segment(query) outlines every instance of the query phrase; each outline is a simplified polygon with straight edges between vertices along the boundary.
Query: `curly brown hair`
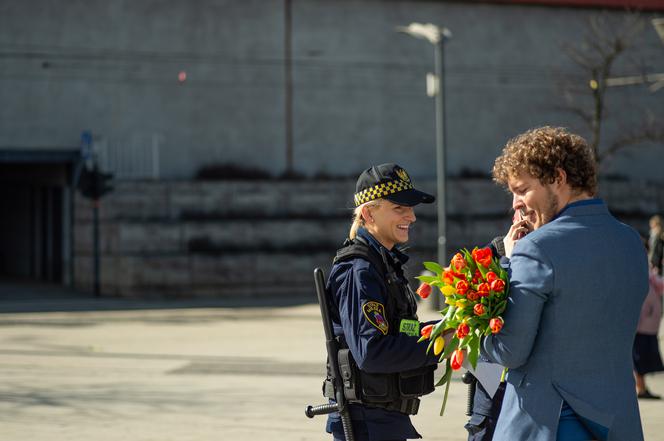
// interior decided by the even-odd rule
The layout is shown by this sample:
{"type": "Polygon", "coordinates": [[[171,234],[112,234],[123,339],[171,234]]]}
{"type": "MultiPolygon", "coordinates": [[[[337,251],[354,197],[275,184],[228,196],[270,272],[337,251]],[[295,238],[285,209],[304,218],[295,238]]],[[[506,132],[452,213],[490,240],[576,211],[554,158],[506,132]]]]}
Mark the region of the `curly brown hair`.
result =
{"type": "Polygon", "coordinates": [[[524,172],[538,179],[544,185],[554,183],[556,176],[556,170],[559,168],[565,171],[569,185],[578,192],[587,192],[594,196],[597,191],[597,164],[592,150],[582,137],[568,132],[565,128],[545,126],[530,130],[508,141],[501,155],[496,159],[493,169],[493,180],[502,185],[507,186],[509,179],[524,172]]]}

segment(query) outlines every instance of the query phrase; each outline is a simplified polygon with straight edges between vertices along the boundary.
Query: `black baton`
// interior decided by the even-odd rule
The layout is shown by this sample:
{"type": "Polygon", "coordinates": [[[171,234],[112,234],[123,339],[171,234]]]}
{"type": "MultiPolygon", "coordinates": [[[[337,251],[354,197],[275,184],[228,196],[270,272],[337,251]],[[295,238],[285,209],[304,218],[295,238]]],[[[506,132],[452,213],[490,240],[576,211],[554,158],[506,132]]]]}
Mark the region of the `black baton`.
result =
{"type": "Polygon", "coordinates": [[[305,415],[311,419],[316,415],[328,414],[333,412],[338,411],[340,415],[343,427],[344,434],[346,441],[354,441],[354,437],[349,410],[347,404],[346,399],[344,395],[343,380],[339,372],[337,357],[339,347],[334,335],[328,309],[328,294],[325,288],[324,275],[322,269],[315,267],[314,274],[314,279],[317,296],[320,307],[326,342],[326,346],[330,368],[330,379],[334,385],[336,403],[313,406],[309,405],[305,410],[305,415]]]}
{"type": "Polygon", "coordinates": [[[469,371],[466,371],[462,376],[462,382],[468,385],[467,405],[466,416],[472,416],[473,412],[474,402],[474,397],[476,389],[476,383],[477,381],[473,374],[469,371]]]}

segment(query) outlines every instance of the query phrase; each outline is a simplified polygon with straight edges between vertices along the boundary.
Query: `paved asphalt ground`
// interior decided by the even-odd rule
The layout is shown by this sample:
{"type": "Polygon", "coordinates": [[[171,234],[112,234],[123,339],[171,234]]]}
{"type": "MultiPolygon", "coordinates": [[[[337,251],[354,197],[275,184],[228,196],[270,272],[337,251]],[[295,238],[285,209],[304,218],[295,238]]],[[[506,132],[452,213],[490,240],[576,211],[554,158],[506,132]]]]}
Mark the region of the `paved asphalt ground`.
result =
{"type": "MultiPolygon", "coordinates": [[[[288,301],[264,307],[258,303],[241,305],[181,304],[158,302],[140,304],[116,300],[91,301],[78,298],[48,301],[0,301],[0,441],[106,441],[331,440],[324,432],[325,417],[307,419],[303,412],[306,404],[319,404],[323,401],[320,390],[324,369],[324,342],[317,304],[288,301]]],[[[447,411],[444,417],[438,417],[442,389],[424,398],[419,415],[413,419],[424,439],[440,441],[461,441],[466,439],[465,420],[466,387],[456,377],[451,387],[447,411]]],[[[664,401],[641,401],[640,405],[647,441],[664,440],[664,401]]],[[[664,394],[664,374],[650,379],[649,384],[654,392],[664,394]]],[[[433,318],[437,313],[422,311],[424,318],[433,318]]]]}

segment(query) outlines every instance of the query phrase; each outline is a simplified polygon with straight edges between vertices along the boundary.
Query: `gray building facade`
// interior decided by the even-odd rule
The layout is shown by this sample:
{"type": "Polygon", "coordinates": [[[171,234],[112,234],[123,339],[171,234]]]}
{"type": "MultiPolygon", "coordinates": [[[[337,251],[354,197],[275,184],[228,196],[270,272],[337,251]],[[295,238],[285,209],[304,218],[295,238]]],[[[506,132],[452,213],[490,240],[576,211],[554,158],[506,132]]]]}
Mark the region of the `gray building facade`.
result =
{"type": "MultiPolygon", "coordinates": [[[[565,100],[560,84],[573,82],[583,89],[589,80],[561,49],[564,44],[581,44],[591,17],[601,13],[618,23],[626,14],[623,10],[526,4],[461,1],[328,0],[204,0],[189,2],[166,0],[64,2],[49,0],[4,1],[0,3],[0,157],[2,203],[9,216],[3,234],[4,272],[8,277],[24,277],[67,284],[89,283],[89,205],[75,196],[74,184],[81,165],[81,132],[88,130],[94,134],[94,153],[105,170],[116,174],[118,194],[107,199],[101,233],[118,241],[101,246],[108,294],[122,295],[148,289],[148,285],[130,284],[121,274],[159,256],[175,252],[178,271],[193,274],[173,284],[185,286],[200,275],[224,270],[224,244],[236,251],[238,246],[215,240],[233,219],[233,232],[244,225],[249,242],[283,258],[279,251],[298,253],[296,243],[321,240],[326,235],[318,229],[304,240],[294,228],[286,228],[292,238],[272,243],[258,233],[267,225],[249,221],[258,215],[277,232],[285,218],[303,216],[277,209],[266,216],[241,203],[230,216],[212,208],[209,199],[224,203],[224,197],[211,195],[200,204],[206,224],[180,212],[168,195],[188,193],[187,184],[205,167],[222,164],[264,171],[276,177],[288,172],[308,177],[349,177],[373,163],[398,162],[417,180],[430,181],[435,175],[433,100],[426,95],[425,74],[433,69],[432,45],[396,32],[396,26],[417,22],[445,25],[453,34],[445,46],[445,81],[447,170],[451,177],[488,176],[494,159],[507,139],[535,125],[562,125],[589,137],[579,117],[559,109],[565,100]],[[132,215],[123,203],[142,191],[160,195],[159,217],[132,215]],[[191,233],[198,227],[209,229],[213,252],[205,251],[205,270],[195,258],[206,235],[191,233]],[[119,231],[148,235],[123,245],[119,231]],[[137,244],[157,242],[166,249],[137,244]]],[[[644,109],[656,119],[664,115],[663,90],[651,92],[644,85],[614,88],[607,95],[606,141],[639,124],[644,109]]],[[[645,142],[630,153],[617,155],[603,172],[633,180],[661,180],[664,149],[645,142]]],[[[664,46],[653,29],[647,26],[635,41],[634,53],[616,63],[615,76],[664,71],[664,46]]],[[[456,228],[474,222],[472,214],[482,214],[478,204],[458,205],[456,228]]],[[[452,244],[467,246],[491,236],[476,225],[452,244]]],[[[346,227],[347,205],[332,208],[338,222],[329,232],[335,235],[346,227]]],[[[489,213],[488,230],[502,224],[508,208],[489,213]]],[[[316,185],[304,180],[291,191],[305,193],[316,185]]],[[[656,7],[642,13],[645,23],[658,14],[656,7]]],[[[200,289],[210,294],[220,285],[211,282],[200,289]]],[[[432,238],[426,235],[418,243],[427,249],[432,238]]],[[[640,207],[658,208],[659,204],[646,201],[640,207]]],[[[153,279],[169,272],[151,270],[153,279]]],[[[428,232],[436,219],[430,214],[428,232]]],[[[315,260],[297,264],[303,269],[315,260]]]]}
{"type": "MultiPolygon", "coordinates": [[[[588,29],[588,16],[600,14],[600,9],[444,1],[314,0],[103,1],[71,2],[32,0],[0,3],[0,101],[0,149],[13,149],[77,147],[82,130],[94,132],[102,155],[121,176],[189,180],[203,165],[229,163],[261,168],[278,175],[288,167],[305,174],[353,174],[365,165],[390,159],[402,163],[414,176],[433,177],[433,102],[425,93],[425,72],[434,70],[431,45],[395,32],[395,27],[413,22],[434,23],[448,27],[454,36],[446,45],[445,79],[446,87],[448,167],[453,174],[465,169],[487,173],[503,142],[529,127],[551,123],[584,131],[578,117],[556,110],[562,103],[558,85],[562,80],[588,82],[561,49],[564,43],[579,44],[588,29]],[[187,74],[184,82],[179,81],[179,73],[187,74]]],[[[605,127],[610,134],[632,124],[633,108],[646,107],[661,116],[664,105],[661,95],[633,87],[611,91],[609,104],[619,117],[605,127]]],[[[629,176],[659,178],[660,149],[645,146],[634,158],[618,157],[611,170],[629,176]]],[[[639,61],[651,72],[664,72],[664,47],[650,27],[637,40],[639,61]]],[[[616,66],[615,75],[639,74],[625,59],[616,66]]],[[[621,10],[610,10],[608,16],[625,15],[621,10]]],[[[646,11],[643,19],[657,15],[646,11]]]]}

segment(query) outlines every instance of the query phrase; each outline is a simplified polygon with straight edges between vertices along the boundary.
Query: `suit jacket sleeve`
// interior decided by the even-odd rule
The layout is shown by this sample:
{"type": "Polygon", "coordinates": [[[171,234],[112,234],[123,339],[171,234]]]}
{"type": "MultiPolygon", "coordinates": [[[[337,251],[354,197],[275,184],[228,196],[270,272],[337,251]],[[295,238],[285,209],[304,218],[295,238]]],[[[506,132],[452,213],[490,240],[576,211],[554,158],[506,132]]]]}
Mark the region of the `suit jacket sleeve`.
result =
{"type": "Polygon", "coordinates": [[[535,242],[526,237],[518,242],[509,261],[510,287],[507,307],[503,316],[504,320],[504,326],[498,334],[491,335],[485,338],[482,343],[482,353],[486,358],[509,368],[516,368],[526,363],[530,355],[539,328],[543,307],[553,293],[554,281],[554,270],[552,264],[535,242]]]}

